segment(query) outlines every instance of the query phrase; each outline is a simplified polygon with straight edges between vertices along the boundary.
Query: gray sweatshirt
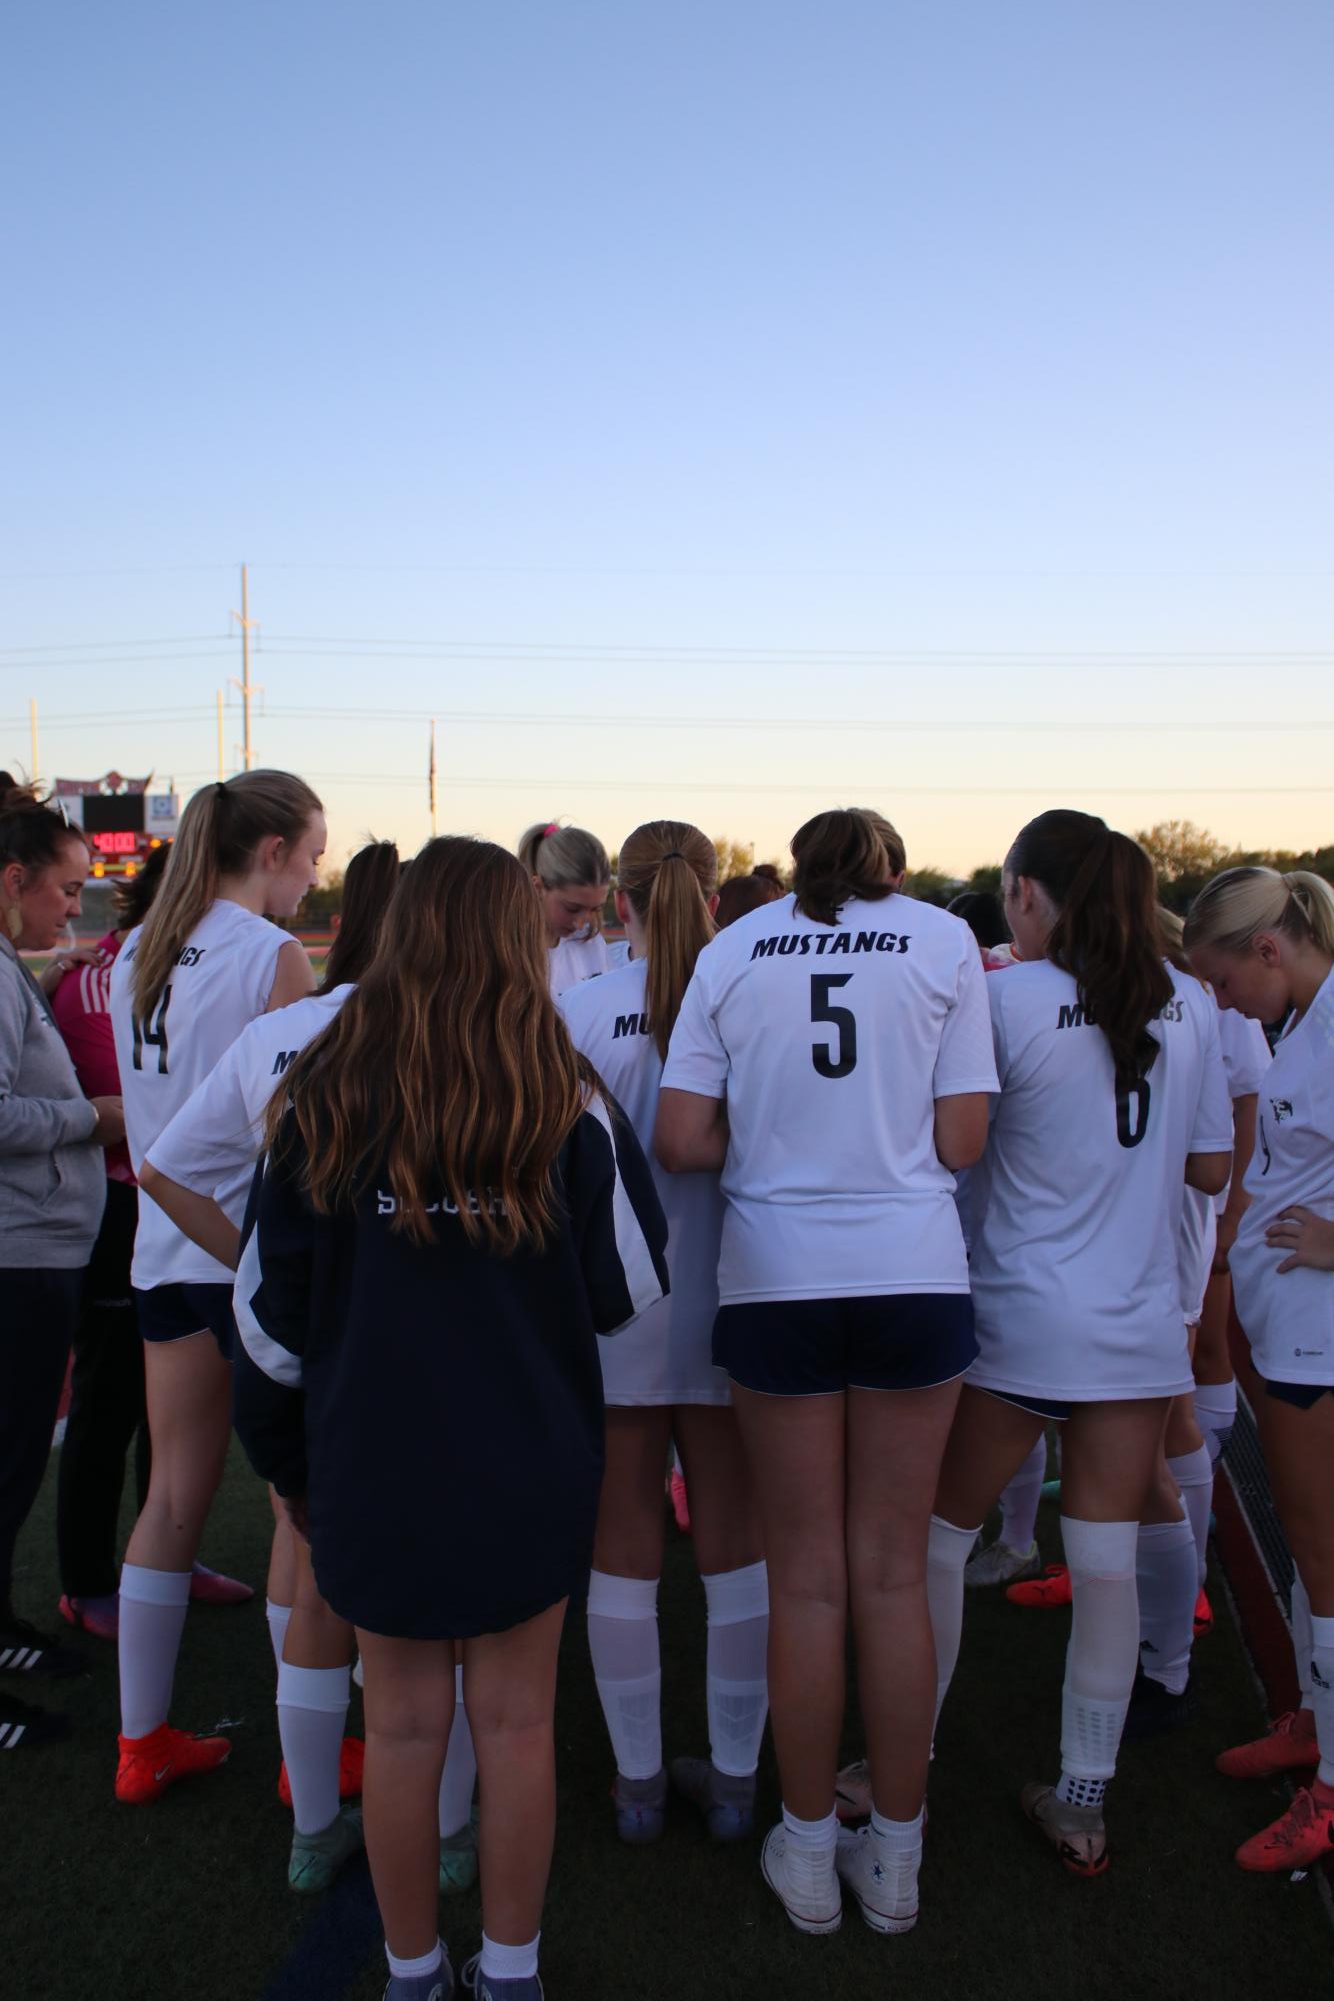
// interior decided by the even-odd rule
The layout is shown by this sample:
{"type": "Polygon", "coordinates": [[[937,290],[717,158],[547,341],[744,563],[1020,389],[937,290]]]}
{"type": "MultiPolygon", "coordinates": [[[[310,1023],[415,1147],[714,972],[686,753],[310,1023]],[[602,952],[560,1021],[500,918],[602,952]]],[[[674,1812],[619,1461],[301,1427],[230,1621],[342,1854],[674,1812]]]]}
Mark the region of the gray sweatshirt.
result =
{"type": "Polygon", "coordinates": [[[0,1268],[81,1268],[87,1264],[102,1219],[106,1179],[103,1150],[90,1142],[97,1115],[81,1090],[69,1055],[40,988],[20,962],[10,940],[0,932],[0,1268]]]}

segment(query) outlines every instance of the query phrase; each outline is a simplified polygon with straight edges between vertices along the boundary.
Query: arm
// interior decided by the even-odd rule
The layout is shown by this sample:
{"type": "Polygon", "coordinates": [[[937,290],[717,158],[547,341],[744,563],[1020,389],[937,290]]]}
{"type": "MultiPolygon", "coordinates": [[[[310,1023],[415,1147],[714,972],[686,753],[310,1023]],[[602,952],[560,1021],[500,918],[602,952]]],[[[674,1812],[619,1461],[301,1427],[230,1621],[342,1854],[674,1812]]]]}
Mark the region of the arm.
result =
{"type": "Polygon", "coordinates": [[[943,1165],[952,1171],[960,1171],[976,1164],[985,1149],[988,1134],[990,1099],[986,1092],[967,1092],[934,1099],[934,1136],[937,1155],[943,1165]]]}
{"type": "Polygon", "coordinates": [[[1225,1209],[1218,1218],[1216,1246],[1212,1270],[1220,1273],[1228,1269],[1228,1256],[1235,1242],[1240,1222],[1251,1199],[1244,1188],[1244,1177],[1253,1152],[1257,1122],[1258,1094],[1250,1093],[1233,1100],[1234,1145],[1232,1175],[1225,1209]]]}
{"type": "Polygon", "coordinates": [[[272,1012],[314,992],[316,983],[309,955],[298,939],[290,939],[281,948],[276,960],[274,981],[265,1011],[272,1012]]]}
{"type": "Polygon", "coordinates": [[[235,1270],[240,1259],[241,1233],[212,1198],[189,1190],[145,1160],[138,1177],[140,1189],[158,1204],[182,1233],[219,1262],[235,1270]]]}
{"type": "Polygon", "coordinates": [[[1185,1177],[1186,1185],[1210,1196],[1219,1195],[1227,1185],[1233,1158],[1231,1152],[1189,1153],[1186,1160],[1185,1177]]]}
{"type": "Polygon", "coordinates": [[[0,1154],[48,1154],[60,1147],[93,1140],[98,1124],[98,1108],[80,1094],[54,1100],[14,1095],[14,1088],[21,1066],[27,1006],[17,978],[0,970],[0,1154]]]}
{"type": "Polygon", "coordinates": [[[678,1089],[661,1089],[652,1147],[659,1162],[667,1172],[721,1171],[726,1159],[729,1136],[725,1100],[678,1089]]]}

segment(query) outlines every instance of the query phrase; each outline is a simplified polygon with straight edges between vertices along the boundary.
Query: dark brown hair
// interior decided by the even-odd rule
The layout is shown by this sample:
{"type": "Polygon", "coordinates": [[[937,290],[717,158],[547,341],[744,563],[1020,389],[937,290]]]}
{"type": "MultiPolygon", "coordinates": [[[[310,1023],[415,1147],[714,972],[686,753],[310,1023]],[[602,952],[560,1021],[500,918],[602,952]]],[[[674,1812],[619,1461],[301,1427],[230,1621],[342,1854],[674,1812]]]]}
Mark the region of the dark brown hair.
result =
{"type": "Polygon", "coordinates": [[[805,823],[792,838],[791,851],[795,865],[793,884],[797,907],[816,923],[836,924],[842,904],[854,899],[880,901],[894,892],[894,880],[907,868],[904,844],[896,829],[875,810],[850,808],[827,810],[805,823]]]}
{"type": "Polygon", "coordinates": [[[293,1128],[305,1146],[307,1183],[315,1211],[324,1215],[350,1206],[372,1174],[384,1174],[398,1204],[391,1226],[423,1246],[434,1240],[428,1207],[446,1199],[476,1246],[505,1256],[542,1245],[556,1228],[555,1161],[597,1082],[589,1065],[577,1055],[550,996],[544,926],[528,873],[513,856],[494,844],[454,836],[431,840],[416,857],[393,904],[393,926],[382,929],[376,957],[332,1024],[298,1056],[267,1110],[266,1137],[279,1151],[293,1128]],[[283,1123],[289,1098],[293,1125],[283,1123]]]}
{"type": "Polygon", "coordinates": [[[759,869],[750,874],[732,878],[721,886],[715,921],[720,931],[752,911],[782,898],[785,892],[775,873],[759,869]]]}
{"type": "Polygon", "coordinates": [[[6,771],[0,771],[0,868],[16,863],[28,870],[38,870],[57,863],[66,844],[72,841],[88,846],[79,828],[70,826],[62,814],[40,799],[34,787],[20,784],[6,771]]]}
{"type": "Polygon", "coordinates": [[[659,821],[639,826],[625,841],[619,855],[618,881],[645,926],[647,951],[646,1002],[651,1033],[663,1059],[700,950],[715,936],[715,924],[707,906],[717,883],[717,855],[712,841],[690,823],[659,821]]]}
{"type": "Polygon", "coordinates": [[[1153,1063],[1160,1047],[1148,1028],[1175,991],[1164,961],[1154,868],[1144,849],[1096,816],[1060,808],[1038,816],[1020,831],[1005,861],[1003,873],[1011,882],[1023,875],[1041,885],[1059,911],[1046,948],[1046,957],[1075,978],[1080,1002],[1110,1043],[1119,1082],[1140,1079],[1153,1063]]]}
{"type": "Polygon", "coordinates": [[[326,995],[341,985],[357,982],[373,959],[380,931],[399,884],[402,868],[396,843],[372,842],[353,855],[344,874],[338,927],[317,992],[326,995]]]}
{"type": "Polygon", "coordinates": [[[113,894],[116,929],[127,931],[144,922],[160,888],[170,853],[169,845],[152,848],[135,875],[116,883],[113,894]]]}

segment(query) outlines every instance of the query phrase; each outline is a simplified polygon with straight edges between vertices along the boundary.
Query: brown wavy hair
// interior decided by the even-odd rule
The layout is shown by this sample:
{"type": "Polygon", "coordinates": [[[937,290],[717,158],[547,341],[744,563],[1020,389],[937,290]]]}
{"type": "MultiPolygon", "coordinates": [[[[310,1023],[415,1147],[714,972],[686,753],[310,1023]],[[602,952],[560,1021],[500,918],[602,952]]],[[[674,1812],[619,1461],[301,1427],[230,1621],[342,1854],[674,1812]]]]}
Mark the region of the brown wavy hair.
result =
{"type": "Polygon", "coordinates": [[[791,851],[794,861],[793,890],[798,908],[814,922],[836,924],[843,904],[854,899],[874,901],[888,897],[897,886],[889,878],[901,875],[907,866],[903,840],[893,825],[873,809],[848,808],[827,810],[805,823],[792,838],[791,851]]]}
{"type": "Polygon", "coordinates": [[[398,1205],[390,1227],[424,1246],[435,1240],[428,1208],[447,1198],[469,1240],[504,1257],[548,1242],[558,1220],[552,1168],[597,1081],[589,1065],[576,1053],[549,993],[545,932],[529,874],[511,854],[491,842],[442,836],[423,847],[399,886],[373,962],[333,1023],[296,1058],[268,1109],[265,1137],[278,1152],[297,1134],[306,1156],[304,1176],[315,1211],[325,1215],[350,1206],[374,1176],[384,1175],[398,1205]]]}
{"type": "Polygon", "coordinates": [[[342,984],[355,984],[374,957],[379,934],[398,886],[403,866],[394,842],[371,842],[352,857],[344,872],[339,923],[317,992],[326,995],[342,984]]]}
{"type": "Polygon", "coordinates": [[[664,1060],[671,1034],[700,951],[714,937],[716,926],[707,906],[717,887],[717,857],[713,842],[691,823],[660,821],[642,824],[624,841],[618,861],[618,882],[645,926],[647,950],[646,1001],[651,1034],[664,1060]]]}
{"type": "Polygon", "coordinates": [[[1135,1081],[1147,1074],[1160,1049],[1148,1028],[1175,992],[1163,956],[1164,947],[1153,866],[1144,848],[1127,836],[1109,829],[1100,817],[1058,808],[1040,815],[1021,830],[1004,862],[1003,875],[1011,881],[1022,875],[1042,885],[1059,911],[1046,948],[1046,958],[1073,976],[1087,1016],[1101,1029],[1111,1046],[1118,1082],[1135,1081]]]}

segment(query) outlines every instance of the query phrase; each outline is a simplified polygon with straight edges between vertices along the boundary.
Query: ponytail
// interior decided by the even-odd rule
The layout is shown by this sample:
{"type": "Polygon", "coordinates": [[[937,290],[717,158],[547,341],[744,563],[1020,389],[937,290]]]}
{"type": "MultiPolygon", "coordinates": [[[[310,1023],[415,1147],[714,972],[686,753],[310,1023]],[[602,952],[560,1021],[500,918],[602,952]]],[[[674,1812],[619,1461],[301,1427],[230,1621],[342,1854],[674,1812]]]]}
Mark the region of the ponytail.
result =
{"type": "Polygon", "coordinates": [[[791,851],[795,865],[793,888],[797,906],[810,920],[831,925],[837,923],[842,904],[855,899],[879,901],[893,893],[907,865],[903,840],[893,825],[872,809],[831,809],[806,822],[792,838],[791,851]]]}
{"type": "Polygon", "coordinates": [[[658,821],[638,827],[626,840],[620,852],[618,882],[645,926],[647,949],[647,1010],[650,1029],[661,1056],[665,1059],[671,1034],[700,951],[716,933],[707,904],[717,885],[717,857],[712,841],[689,823],[658,821]]]}
{"type": "Polygon", "coordinates": [[[1110,1042],[1118,1083],[1132,1083],[1146,1075],[1160,1049],[1148,1027],[1172,998],[1173,983],[1165,965],[1153,866],[1142,847],[1095,816],[1058,809],[1041,815],[1023,827],[1003,865],[1006,878],[1028,877],[1045,890],[1058,911],[1045,956],[1075,978],[1080,1002],[1110,1042]]]}
{"type": "Polygon", "coordinates": [[[1237,955],[1246,953],[1261,933],[1282,934],[1296,941],[1308,941],[1334,959],[1334,891],[1323,877],[1305,870],[1283,874],[1262,866],[1243,866],[1224,871],[1207,883],[1192,904],[1185,923],[1186,950],[1207,947],[1237,955]]]}
{"type": "Polygon", "coordinates": [[[583,829],[572,827],[561,828],[555,821],[533,825],[521,837],[517,851],[520,862],[531,876],[536,876],[546,890],[564,887],[595,887],[608,884],[611,879],[611,866],[605,849],[597,837],[583,829]]]}
{"type": "Polygon", "coordinates": [[[358,983],[375,955],[380,932],[403,871],[397,847],[393,842],[373,842],[353,855],[344,874],[339,925],[316,993],[326,995],[339,986],[358,983]]]}
{"type": "Polygon", "coordinates": [[[322,805],[310,787],[292,773],[257,769],[206,786],[194,794],[184,810],[157,897],[145,921],[138,948],[133,977],[133,1011],[141,1020],[151,1013],[190,934],[216,900],[222,879],[247,873],[259,841],[275,834],[290,843],[298,840],[322,805]]]}

